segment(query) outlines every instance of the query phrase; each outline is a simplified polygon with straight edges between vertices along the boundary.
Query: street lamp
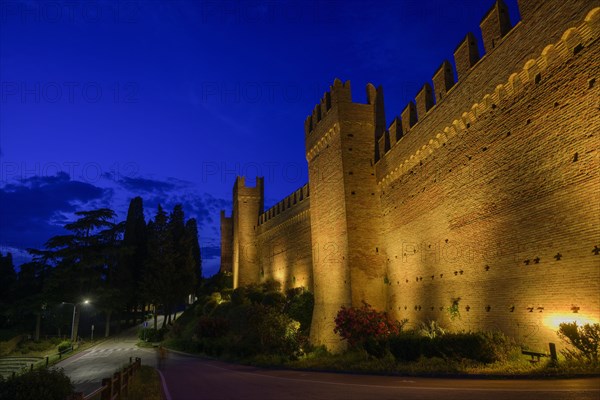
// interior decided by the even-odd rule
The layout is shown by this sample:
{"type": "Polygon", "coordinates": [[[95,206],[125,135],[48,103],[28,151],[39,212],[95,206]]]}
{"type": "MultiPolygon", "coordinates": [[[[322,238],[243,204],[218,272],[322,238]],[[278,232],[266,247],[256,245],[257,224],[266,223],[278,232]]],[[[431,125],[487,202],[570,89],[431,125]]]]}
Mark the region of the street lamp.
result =
{"type": "Polygon", "coordinates": [[[75,341],[74,340],[74,327],[75,319],[77,304],[89,304],[89,300],[87,299],[86,299],[82,302],[78,303],[62,302],[62,304],[68,304],[73,305],[72,328],[71,326],[71,342],[75,341]]]}

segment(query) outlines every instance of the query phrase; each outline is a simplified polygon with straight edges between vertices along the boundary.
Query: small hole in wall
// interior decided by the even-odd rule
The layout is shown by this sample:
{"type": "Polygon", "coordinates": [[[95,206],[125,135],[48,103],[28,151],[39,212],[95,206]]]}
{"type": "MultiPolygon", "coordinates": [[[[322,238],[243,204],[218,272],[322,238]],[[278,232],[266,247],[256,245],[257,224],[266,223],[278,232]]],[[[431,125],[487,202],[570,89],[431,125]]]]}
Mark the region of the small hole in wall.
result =
{"type": "Polygon", "coordinates": [[[514,312],[515,308],[515,307],[513,304],[510,308],[509,306],[509,311],[512,312],[514,312]]]}
{"type": "Polygon", "coordinates": [[[506,138],[507,137],[511,136],[511,132],[509,130],[506,134],[506,138]]]}
{"type": "Polygon", "coordinates": [[[468,313],[469,312],[471,307],[468,305],[465,307],[465,309],[468,313]]]}
{"type": "Polygon", "coordinates": [[[489,305],[487,305],[485,309],[486,309],[486,312],[489,312],[491,310],[491,306],[489,305]]]}
{"type": "Polygon", "coordinates": [[[489,265],[486,265],[485,267],[485,271],[489,271],[490,268],[489,265]]]}
{"type": "Polygon", "coordinates": [[[535,84],[539,84],[541,81],[541,74],[539,73],[535,75],[534,80],[535,84]]]}
{"type": "Polygon", "coordinates": [[[526,123],[527,125],[531,123],[531,119],[527,119],[526,123]]]}
{"type": "Polygon", "coordinates": [[[577,45],[573,50],[573,54],[577,54],[583,49],[583,45],[581,43],[577,45]]]}
{"type": "Polygon", "coordinates": [[[350,148],[347,150],[351,151],[354,149],[350,148]]]}
{"type": "Polygon", "coordinates": [[[482,150],[483,152],[487,151],[488,148],[487,147],[483,147],[482,150]]]}
{"type": "Polygon", "coordinates": [[[594,78],[588,80],[588,89],[592,89],[594,87],[596,79],[594,78]]]}
{"type": "Polygon", "coordinates": [[[434,306],[432,306],[430,307],[431,311],[434,311],[434,306]]]}
{"type": "Polygon", "coordinates": [[[557,260],[555,261],[560,261],[562,257],[563,256],[559,253],[558,253],[553,257],[557,260]]]}
{"type": "Polygon", "coordinates": [[[573,157],[572,163],[573,162],[577,162],[578,160],[578,153],[576,152],[573,157]]]}
{"type": "Polygon", "coordinates": [[[353,172],[351,171],[349,171],[349,175],[353,175],[353,172]]]}
{"type": "Polygon", "coordinates": [[[353,137],[355,135],[351,134],[346,135],[349,137],[353,137]]]}
{"type": "Polygon", "coordinates": [[[466,127],[467,129],[470,128],[471,124],[470,126],[470,123],[466,123],[466,127]]]}
{"type": "Polygon", "coordinates": [[[375,250],[378,254],[378,247],[376,247],[375,250]]]}
{"type": "Polygon", "coordinates": [[[440,276],[440,278],[443,278],[443,275],[445,274],[441,273],[440,276]]]}
{"type": "Polygon", "coordinates": [[[496,109],[497,107],[497,105],[496,104],[492,104],[491,107],[492,109],[496,109]]]}
{"type": "Polygon", "coordinates": [[[558,107],[559,106],[559,102],[555,102],[554,105],[554,107],[558,107]]]}
{"type": "Polygon", "coordinates": [[[353,191],[352,190],[351,195],[355,195],[355,191],[353,191]]]}

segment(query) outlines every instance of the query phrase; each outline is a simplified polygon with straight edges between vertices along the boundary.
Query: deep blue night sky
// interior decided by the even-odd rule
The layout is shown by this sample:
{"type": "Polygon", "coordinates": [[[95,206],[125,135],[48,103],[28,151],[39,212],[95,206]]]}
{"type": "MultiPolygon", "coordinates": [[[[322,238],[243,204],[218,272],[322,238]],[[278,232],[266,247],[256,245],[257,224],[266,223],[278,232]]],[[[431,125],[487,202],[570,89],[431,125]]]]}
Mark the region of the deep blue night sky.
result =
{"type": "MultiPolygon", "coordinates": [[[[354,101],[365,102],[365,85],[370,82],[384,87],[388,123],[399,113],[446,58],[452,61],[452,52],[469,30],[480,36],[478,24],[494,0],[447,1],[403,0],[389,2],[345,1],[139,1],[0,1],[0,252],[11,251],[18,262],[25,261],[25,247],[41,247],[77,210],[105,206],[113,208],[124,218],[130,198],[142,195],[148,217],[153,215],[159,202],[168,208],[181,201],[188,217],[199,218],[205,276],[217,271],[219,263],[219,209],[231,209],[231,189],[236,174],[265,175],[267,207],[307,182],[303,122],[335,77],[352,81],[354,101]]],[[[507,0],[513,25],[519,20],[516,0],[507,0]]]]}

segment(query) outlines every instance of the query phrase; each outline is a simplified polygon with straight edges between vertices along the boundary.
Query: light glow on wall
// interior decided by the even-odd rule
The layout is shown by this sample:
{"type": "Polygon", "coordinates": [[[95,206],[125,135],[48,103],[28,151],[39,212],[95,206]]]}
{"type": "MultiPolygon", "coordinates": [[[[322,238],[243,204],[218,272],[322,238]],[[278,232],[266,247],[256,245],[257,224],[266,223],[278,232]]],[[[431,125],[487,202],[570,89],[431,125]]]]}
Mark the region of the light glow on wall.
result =
{"type": "Polygon", "coordinates": [[[567,323],[576,322],[579,327],[585,324],[591,324],[598,323],[599,321],[598,317],[594,317],[584,314],[570,312],[568,313],[560,313],[550,314],[544,317],[543,321],[544,325],[551,329],[556,330],[558,329],[561,323],[567,323]]]}

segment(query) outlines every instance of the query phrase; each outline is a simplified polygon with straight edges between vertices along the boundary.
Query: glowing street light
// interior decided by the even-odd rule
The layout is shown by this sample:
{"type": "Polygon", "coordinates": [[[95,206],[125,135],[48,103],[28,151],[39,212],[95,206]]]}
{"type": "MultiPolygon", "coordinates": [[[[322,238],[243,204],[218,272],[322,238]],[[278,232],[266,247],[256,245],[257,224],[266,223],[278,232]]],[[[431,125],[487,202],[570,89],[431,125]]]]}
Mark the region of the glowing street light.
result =
{"type": "Polygon", "coordinates": [[[71,342],[75,341],[74,340],[74,325],[76,312],[77,304],[89,304],[89,299],[85,299],[83,302],[77,303],[62,302],[62,304],[68,304],[73,305],[72,325],[71,330],[71,342]]]}

